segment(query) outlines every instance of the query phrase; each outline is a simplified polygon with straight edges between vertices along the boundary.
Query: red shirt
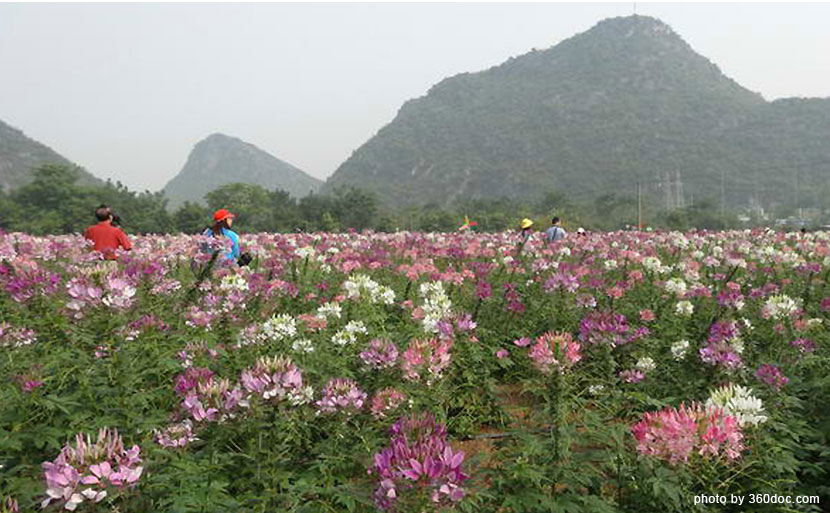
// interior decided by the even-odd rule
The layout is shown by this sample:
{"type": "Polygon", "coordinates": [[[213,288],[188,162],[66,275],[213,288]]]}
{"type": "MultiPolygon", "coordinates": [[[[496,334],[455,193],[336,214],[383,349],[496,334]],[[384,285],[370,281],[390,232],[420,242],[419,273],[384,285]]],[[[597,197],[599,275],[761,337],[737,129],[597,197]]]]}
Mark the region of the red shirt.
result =
{"type": "Polygon", "coordinates": [[[132,246],[130,241],[126,234],[120,229],[111,225],[110,221],[102,221],[96,225],[88,227],[83,236],[94,243],[93,249],[102,252],[107,260],[116,260],[115,250],[120,247],[126,250],[130,250],[132,246]]]}

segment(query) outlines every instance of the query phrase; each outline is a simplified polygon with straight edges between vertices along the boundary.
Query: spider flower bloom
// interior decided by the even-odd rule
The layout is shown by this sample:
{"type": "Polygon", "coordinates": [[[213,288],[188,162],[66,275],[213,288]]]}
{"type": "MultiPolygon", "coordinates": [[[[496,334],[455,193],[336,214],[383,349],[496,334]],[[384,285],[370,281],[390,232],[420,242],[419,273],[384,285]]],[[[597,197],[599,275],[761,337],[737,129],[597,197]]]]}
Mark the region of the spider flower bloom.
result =
{"type": "Polygon", "coordinates": [[[74,447],[69,444],[65,445],[58,456],[53,462],[43,462],[47,498],[40,504],[44,509],[53,501],[59,501],[64,509],[72,511],[86,499],[96,503],[102,500],[111,492],[136,485],[144,469],[140,464],[140,448],[136,445],[126,451],[121,438],[116,429],[102,428],[99,433],[97,442],[93,443],[89,435],[77,434],[74,447]]]}
{"type": "Polygon", "coordinates": [[[758,369],[755,374],[758,379],[764,383],[780,391],[780,389],[789,382],[789,378],[786,377],[777,366],[770,364],[763,364],[758,369]]]}
{"type": "Polygon", "coordinates": [[[382,451],[374,455],[373,464],[367,472],[378,476],[378,486],[375,493],[375,503],[378,508],[384,510],[392,509],[396,504],[399,494],[411,491],[427,490],[433,503],[440,506],[450,505],[464,498],[465,491],[461,486],[469,477],[461,469],[465,453],[461,451],[453,451],[448,442],[445,426],[436,423],[431,413],[401,418],[390,429],[391,436],[390,445],[382,451]]]}
{"type": "Polygon", "coordinates": [[[742,432],[736,417],[727,414],[719,407],[705,407],[699,403],[693,403],[689,406],[682,405],[678,408],[669,407],[657,412],[644,413],[642,420],[634,424],[631,429],[634,437],[637,441],[637,449],[639,453],[666,461],[672,464],[686,463],[696,454],[703,458],[717,458],[724,457],[728,460],[733,460],[739,457],[744,449],[742,432]]]}
{"type": "Polygon", "coordinates": [[[415,339],[410,342],[409,346],[402,356],[401,366],[406,380],[416,381],[426,376],[428,386],[436,379],[440,378],[442,373],[451,363],[451,350],[453,343],[452,339],[446,338],[432,338],[427,340],[421,339],[415,339]]]}
{"type": "Polygon", "coordinates": [[[266,400],[275,399],[279,401],[285,399],[292,399],[302,395],[303,381],[301,372],[287,357],[263,357],[256,362],[255,366],[242,372],[240,382],[246,390],[266,400]]]}
{"type": "Polygon", "coordinates": [[[720,407],[724,409],[725,413],[736,417],[741,427],[748,425],[755,426],[768,420],[768,417],[764,413],[763,403],[760,399],[752,395],[752,391],[739,385],[728,384],[710,392],[710,396],[706,403],[706,407],[720,407]]]}
{"type": "Polygon", "coordinates": [[[196,387],[188,392],[181,405],[196,422],[206,421],[210,422],[217,421],[221,422],[232,416],[232,411],[239,405],[242,398],[242,391],[237,387],[231,389],[229,379],[216,380],[211,378],[204,382],[199,382],[196,387]]]}
{"type": "Polygon", "coordinates": [[[702,361],[710,365],[715,365],[723,367],[727,370],[734,370],[742,365],[743,361],[741,357],[744,347],[737,324],[733,321],[720,321],[713,324],[708,337],[706,346],[700,349],[699,353],[702,361]]]}
{"type": "Polygon", "coordinates": [[[351,413],[361,410],[368,395],[360,389],[355,381],[347,378],[336,378],[329,381],[323,390],[323,397],[315,403],[319,411],[325,413],[333,413],[340,410],[351,413]]]}
{"type": "Polygon", "coordinates": [[[530,349],[528,356],[532,359],[535,366],[542,372],[547,374],[553,371],[563,372],[571,367],[576,363],[581,360],[580,345],[578,342],[573,340],[570,333],[559,333],[547,332],[537,338],[536,343],[530,349]]]}
{"type": "Polygon", "coordinates": [[[387,417],[389,413],[400,407],[406,400],[405,394],[393,388],[385,388],[377,393],[372,399],[370,409],[373,416],[377,419],[382,419],[387,417]]]}
{"type": "Polygon", "coordinates": [[[201,383],[207,383],[215,374],[208,368],[188,367],[184,373],[178,375],[175,380],[174,389],[177,395],[184,397],[192,390],[196,388],[201,383]]]}
{"type": "Polygon", "coordinates": [[[164,447],[171,448],[183,447],[192,441],[198,440],[193,433],[192,428],[192,424],[190,420],[186,418],[183,422],[169,426],[161,431],[155,430],[155,439],[158,444],[164,447]]]}
{"type": "Polygon", "coordinates": [[[811,353],[817,348],[816,343],[808,339],[799,338],[791,342],[792,346],[798,349],[799,352],[804,353],[811,353]]]}
{"type": "Polygon", "coordinates": [[[609,344],[615,346],[620,346],[638,339],[648,334],[648,328],[631,329],[625,316],[612,312],[591,312],[580,321],[579,332],[579,340],[583,342],[587,342],[591,344],[609,344]]]}
{"type": "Polygon", "coordinates": [[[376,339],[371,341],[369,349],[360,353],[360,357],[364,364],[370,368],[381,369],[394,367],[397,363],[399,353],[395,344],[388,340],[376,339]]]}
{"type": "Polygon", "coordinates": [[[37,338],[34,331],[27,329],[13,326],[4,322],[0,322],[0,347],[11,347],[16,348],[30,345],[36,342],[37,338]]]}

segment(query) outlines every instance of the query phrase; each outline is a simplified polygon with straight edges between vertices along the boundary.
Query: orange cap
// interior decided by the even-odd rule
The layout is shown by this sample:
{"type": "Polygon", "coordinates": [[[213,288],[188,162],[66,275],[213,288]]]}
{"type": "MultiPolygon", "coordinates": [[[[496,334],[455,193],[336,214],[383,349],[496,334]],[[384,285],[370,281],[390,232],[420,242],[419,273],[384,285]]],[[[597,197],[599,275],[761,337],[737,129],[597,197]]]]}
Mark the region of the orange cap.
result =
{"type": "Polygon", "coordinates": [[[219,209],[213,214],[213,218],[214,222],[220,222],[226,219],[235,217],[236,216],[226,209],[219,209]]]}

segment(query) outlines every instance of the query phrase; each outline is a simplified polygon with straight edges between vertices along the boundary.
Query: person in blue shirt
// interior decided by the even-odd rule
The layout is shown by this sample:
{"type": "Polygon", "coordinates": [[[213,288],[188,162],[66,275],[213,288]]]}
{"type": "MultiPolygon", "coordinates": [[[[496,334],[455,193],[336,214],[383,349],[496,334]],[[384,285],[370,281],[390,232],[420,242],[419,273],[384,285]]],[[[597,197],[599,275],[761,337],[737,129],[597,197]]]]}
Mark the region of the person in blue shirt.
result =
{"type": "Polygon", "coordinates": [[[203,235],[219,238],[220,237],[226,237],[232,242],[232,246],[230,250],[225,252],[222,256],[225,260],[232,262],[237,262],[241,255],[240,243],[238,234],[231,229],[235,215],[230,212],[226,209],[218,209],[213,216],[213,225],[204,231],[203,235]]]}
{"type": "Polygon", "coordinates": [[[548,243],[555,242],[563,239],[568,235],[565,231],[560,225],[560,221],[559,217],[553,217],[552,222],[552,226],[545,231],[544,234],[545,238],[548,243]]]}

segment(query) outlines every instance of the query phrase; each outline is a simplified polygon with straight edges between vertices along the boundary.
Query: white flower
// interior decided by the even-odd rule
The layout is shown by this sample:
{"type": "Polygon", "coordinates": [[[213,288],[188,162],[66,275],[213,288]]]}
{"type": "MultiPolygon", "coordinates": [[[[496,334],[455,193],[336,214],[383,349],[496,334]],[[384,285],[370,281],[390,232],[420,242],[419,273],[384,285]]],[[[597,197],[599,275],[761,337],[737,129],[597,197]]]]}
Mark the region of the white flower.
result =
{"type": "Polygon", "coordinates": [[[357,340],[355,334],[344,330],[339,330],[332,336],[331,341],[336,345],[340,346],[344,346],[353,343],[357,340]]]}
{"type": "Polygon", "coordinates": [[[425,331],[429,333],[438,332],[437,323],[451,314],[452,304],[444,289],[442,281],[422,283],[419,288],[420,295],[423,299],[423,303],[421,307],[424,313],[424,317],[421,321],[425,331]]]}
{"type": "Polygon", "coordinates": [[[288,395],[289,402],[293,405],[297,406],[310,403],[313,399],[313,388],[310,386],[306,386],[301,388],[292,390],[288,395]]]}
{"type": "Polygon", "coordinates": [[[296,326],[296,322],[294,318],[288,314],[282,314],[274,316],[262,324],[262,332],[266,338],[278,341],[287,338],[293,337],[297,333],[296,326]]]}
{"type": "Polygon", "coordinates": [[[300,339],[292,342],[292,350],[296,352],[301,352],[310,353],[314,351],[314,347],[311,341],[307,339],[300,339]]]}
{"type": "Polygon", "coordinates": [[[764,408],[761,399],[753,396],[751,390],[738,385],[728,384],[712,391],[706,403],[706,407],[720,407],[728,414],[736,417],[739,423],[742,427],[748,425],[755,426],[768,420],[768,417],[764,414],[764,408]]]}
{"type": "Polygon", "coordinates": [[[569,256],[571,255],[571,251],[570,248],[566,247],[561,247],[559,250],[559,254],[565,256],[569,256]]]}
{"type": "Polygon", "coordinates": [[[680,340],[672,345],[670,349],[673,356],[676,361],[679,361],[684,359],[687,353],[688,349],[690,345],[689,341],[685,340],[680,340]]]}
{"type": "Polygon", "coordinates": [[[599,394],[599,393],[605,389],[604,385],[600,384],[596,385],[592,385],[588,387],[588,393],[595,396],[599,394]]]}
{"type": "Polygon", "coordinates": [[[328,302],[319,306],[316,312],[316,317],[320,319],[331,317],[337,318],[337,319],[341,318],[341,314],[342,310],[341,306],[337,303],[328,302]]]}
{"type": "Polygon", "coordinates": [[[360,333],[363,334],[367,334],[367,329],[362,321],[351,321],[343,328],[347,333],[354,334],[360,333]]]}
{"type": "Polygon", "coordinates": [[[616,260],[607,260],[604,262],[604,266],[605,270],[611,270],[615,269],[619,266],[618,265],[616,260]]]}
{"type": "Polygon", "coordinates": [[[343,287],[346,289],[347,295],[350,299],[367,299],[373,303],[379,303],[390,304],[394,303],[395,293],[390,287],[380,285],[366,275],[357,274],[351,276],[343,283],[343,287]]]}
{"type": "Polygon", "coordinates": [[[512,256],[506,256],[502,259],[502,263],[505,265],[508,265],[512,263],[514,260],[512,256]]]}
{"type": "Polygon", "coordinates": [[[642,262],[644,268],[650,271],[657,271],[661,268],[662,264],[659,258],[655,257],[645,257],[642,262]]]}
{"type": "Polygon", "coordinates": [[[766,318],[781,319],[788,317],[797,311],[800,307],[800,300],[796,300],[784,295],[774,295],[769,298],[762,309],[762,316],[766,318]]]}
{"type": "Polygon", "coordinates": [[[637,362],[635,366],[638,370],[645,372],[650,372],[656,368],[656,364],[654,360],[650,357],[641,357],[637,362]]]}
{"type": "Polygon", "coordinates": [[[249,285],[247,281],[243,276],[239,275],[226,275],[222,280],[219,285],[219,289],[226,292],[231,291],[245,291],[249,290],[249,285]]]}
{"type": "Polygon", "coordinates": [[[685,295],[687,288],[686,283],[682,279],[678,278],[671,278],[665,282],[664,286],[665,290],[679,297],[685,295]]]}
{"type": "Polygon", "coordinates": [[[691,317],[694,311],[694,306],[691,302],[687,300],[683,300],[678,302],[675,309],[676,310],[676,314],[682,316],[687,317],[691,317]]]}
{"type": "Polygon", "coordinates": [[[309,246],[305,246],[307,247],[298,248],[294,251],[295,255],[301,258],[305,258],[314,256],[315,252],[314,248],[309,246]]]}

